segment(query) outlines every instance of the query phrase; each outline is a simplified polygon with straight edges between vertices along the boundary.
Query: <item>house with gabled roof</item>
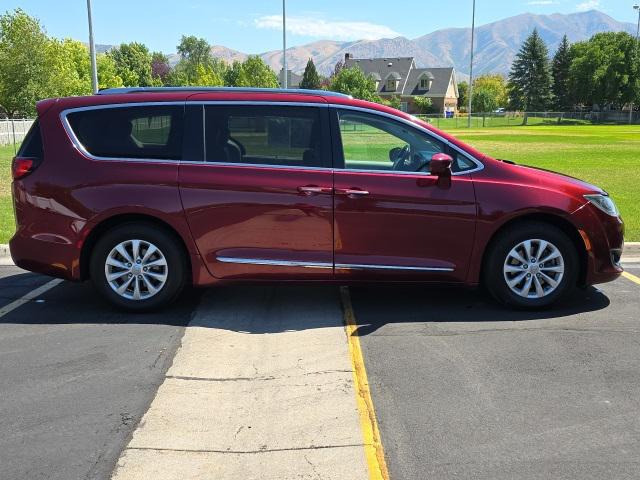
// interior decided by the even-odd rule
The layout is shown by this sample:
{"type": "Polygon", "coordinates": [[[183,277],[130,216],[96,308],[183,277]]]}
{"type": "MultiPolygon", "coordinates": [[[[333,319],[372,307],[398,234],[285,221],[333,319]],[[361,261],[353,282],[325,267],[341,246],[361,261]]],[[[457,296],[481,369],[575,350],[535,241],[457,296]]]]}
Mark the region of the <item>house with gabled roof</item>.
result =
{"type": "Polygon", "coordinates": [[[358,67],[375,81],[378,94],[384,99],[388,99],[394,96],[399,97],[401,102],[401,109],[409,113],[419,113],[414,100],[420,96],[431,98],[433,109],[439,113],[456,112],[459,95],[454,67],[436,68],[417,68],[414,57],[379,58],[359,59],[354,58],[349,54],[345,54],[345,64],[346,68],[358,67]]]}

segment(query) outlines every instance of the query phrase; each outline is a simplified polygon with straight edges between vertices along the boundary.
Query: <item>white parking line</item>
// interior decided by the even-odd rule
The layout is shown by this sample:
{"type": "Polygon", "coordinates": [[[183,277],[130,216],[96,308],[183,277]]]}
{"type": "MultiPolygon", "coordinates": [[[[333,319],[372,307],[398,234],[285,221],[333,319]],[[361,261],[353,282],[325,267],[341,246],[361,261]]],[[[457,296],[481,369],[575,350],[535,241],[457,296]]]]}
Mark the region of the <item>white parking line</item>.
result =
{"type": "Polygon", "coordinates": [[[63,280],[59,279],[54,279],[39,287],[29,292],[23,296],[16,300],[3,307],[0,307],[0,319],[4,316],[28,302],[36,298],[63,282],[63,280]]]}

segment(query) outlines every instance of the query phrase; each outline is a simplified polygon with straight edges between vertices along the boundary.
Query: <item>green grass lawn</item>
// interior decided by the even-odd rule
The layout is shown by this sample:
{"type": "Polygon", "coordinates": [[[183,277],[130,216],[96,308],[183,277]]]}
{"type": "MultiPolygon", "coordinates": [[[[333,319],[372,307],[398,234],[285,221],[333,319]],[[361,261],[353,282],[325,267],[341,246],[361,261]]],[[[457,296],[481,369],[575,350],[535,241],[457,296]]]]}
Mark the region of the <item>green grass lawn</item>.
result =
{"type": "Polygon", "coordinates": [[[7,243],[9,239],[13,234],[15,226],[11,194],[11,160],[14,155],[14,151],[13,146],[0,146],[0,243],[7,243]]]}

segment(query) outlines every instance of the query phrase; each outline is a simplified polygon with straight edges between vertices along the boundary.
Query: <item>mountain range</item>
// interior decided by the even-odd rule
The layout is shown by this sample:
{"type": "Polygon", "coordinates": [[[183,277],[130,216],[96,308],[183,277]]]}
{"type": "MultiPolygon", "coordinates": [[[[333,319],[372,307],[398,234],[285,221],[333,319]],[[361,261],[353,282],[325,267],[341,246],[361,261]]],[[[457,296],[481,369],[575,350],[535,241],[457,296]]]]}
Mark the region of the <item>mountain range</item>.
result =
{"type": "MultiPolygon", "coordinates": [[[[287,49],[288,67],[298,74],[303,71],[309,58],[313,59],[320,73],[326,75],[331,73],[336,63],[348,52],[357,58],[414,56],[419,67],[441,67],[454,66],[462,78],[468,76],[469,70],[471,28],[449,28],[435,31],[413,39],[402,37],[355,41],[321,40],[287,49]]],[[[553,54],[565,33],[571,42],[585,40],[597,33],[607,31],[625,31],[635,35],[636,26],[631,23],[620,22],[597,10],[568,14],[539,15],[527,13],[511,17],[477,27],[474,60],[474,73],[508,73],[513,59],[526,37],[536,28],[553,54]]],[[[248,54],[220,45],[214,45],[211,53],[227,61],[244,60],[248,54]]],[[[274,50],[259,54],[276,72],[282,68],[282,50],[274,50]]],[[[178,61],[177,55],[171,55],[172,64],[178,61]]]]}

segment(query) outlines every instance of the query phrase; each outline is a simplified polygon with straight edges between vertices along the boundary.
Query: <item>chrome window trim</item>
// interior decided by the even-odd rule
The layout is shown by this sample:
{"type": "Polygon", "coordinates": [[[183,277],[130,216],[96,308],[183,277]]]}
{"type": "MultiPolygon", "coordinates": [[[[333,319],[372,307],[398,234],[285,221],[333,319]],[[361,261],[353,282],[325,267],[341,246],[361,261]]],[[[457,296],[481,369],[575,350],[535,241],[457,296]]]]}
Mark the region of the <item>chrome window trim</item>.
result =
{"type": "Polygon", "coordinates": [[[294,261],[276,260],[232,257],[219,256],[215,258],[220,262],[227,263],[261,265],[293,267],[313,268],[320,269],[333,269],[333,263],[319,262],[310,262],[294,261]]]}
{"type": "MultiPolygon", "coordinates": [[[[330,106],[326,103],[301,102],[257,101],[158,101],[151,102],[133,102],[95,105],[69,108],[60,112],[59,117],[64,129],[75,148],[84,156],[90,160],[103,161],[172,164],[180,163],[206,165],[222,165],[222,162],[188,161],[177,159],[150,159],[139,157],[104,157],[91,154],[81,143],[70,125],[67,116],[72,113],[91,110],[134,107],[177,105],[181,106],[192,105],[231,105],[282,106],[295,106],[325,108],[330,106]]],[[[239,166],[277,168],[291,168],[317,170],[333,170],[333,167],[312,167],[263,164],[231,163],[223,163],[228,166],[233,165],[239,166]]],[[[203,132],[205,127],[204,122],[205,110],[203,107],[203,132]]],[[[203,135],[203,142],[206,142],[206,135],[203,135]]]]}
{"type": "Polygon", "coordinates": [[[138,157],[123,158],[117,157],[103,157],[94,155],[88,152],[78,139],[69,122],[67,116],[72,113],[91,110],[117,108],[176,105],[224,105],[289,106],[346,109],[376,115],[395,120],[435,138],[444,143],[476,164],[476,168],[451,174],[454,176],[467,175],[484,169],[484,164],[476,158],[439,135],[406,119],[384,112],[373,109],[333,103],[262,101],[247,100],[239,101],[228,100],[216,101],[182,100],[184,101],[164,101],[134,102],[94,105],[69,108],[60,112],[59,117],[64,129],[75,148],[85,157],[92,160],[103,161],[170,164],[180,163],[206,165],[213,165],[295,169],[347,171],[362,173],[419,175],[425,173],[417,172],[389,171],[373,169],[337,169],[333,167],[315,167],[262,164],[232,163],[197,161],[191,161],[176,159],[150,159],[138,157]]]}
{"type": "Polygon", "coordinates": [[[139,157],[102,157],[91,154],[78,139],[69,122],[68,115],[77,112],[104,109],[136,107],[153,106],[185,106],[185,101],[171,101],[167,102],[135,102],[125,103],[96,105],[81,107],[77,107],[66,109],[60,112],[59,117],[64,129],[75,148],[84,156],[90,160],[103,161],[129,162],[144,163],[175,164],[179,162],[179,159],[151,159],[139,157]]]}
{"type": "MultiPolygon", "coordinates": [[[[452,173],[453,176],[458,176],[465,175],[480,171],[484,169],[484,164],[470,154],[438,134],[410,121],[395,115],[373,109],[332,103],[329,104],[332,108],[349,110],[376,115],[377,115],[397,121],[435,138],[464,156],[476,165],[475,168],[459,172],[452,173]]],[[[344,171],[356,171],[364,173],[376,172],[385,174],[394,173],[400,173],[395,171],[390,171],[371,169],[360,170],[343,168],[344,171]]],[[[418,174],[429,175],[424,172],[405,172],[412,174],[418,174]]]]}
{"type": "Polygon", "coordinates": [[[414,271],[437,272],[453,272],[455,268],[445,267],[427,267],[405,266],[384,265],[366,264],[352,264],[339,263],[335,264],[335,269],[360,270],[391,270],[414,271]]]}

